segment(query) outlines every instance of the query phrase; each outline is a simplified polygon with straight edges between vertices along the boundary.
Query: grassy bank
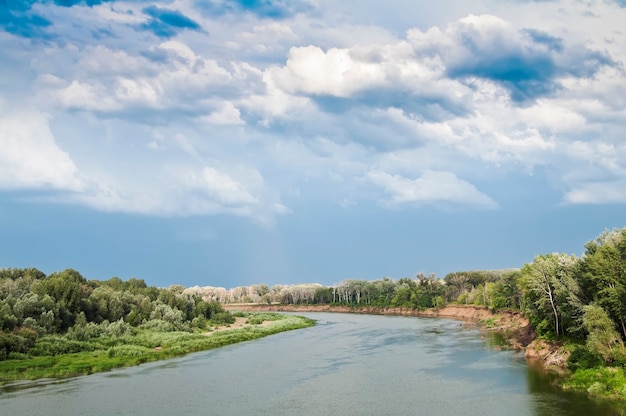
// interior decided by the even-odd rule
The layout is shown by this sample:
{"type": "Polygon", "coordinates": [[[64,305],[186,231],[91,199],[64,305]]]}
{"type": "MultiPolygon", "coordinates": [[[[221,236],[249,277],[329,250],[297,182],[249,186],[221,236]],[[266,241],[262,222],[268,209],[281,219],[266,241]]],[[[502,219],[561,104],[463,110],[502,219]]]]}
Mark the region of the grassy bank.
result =
{"type": "Polygon", "coordinates": [[[252,340],[281,332],[313,326],[315,322],[307,318],[288,315],[263,313],[244,315],[247,319],[246,325],[240,328],[224,328],[210,332],[166,332],[149,329],[133,329],[131,333],[116,337],[104,337],[76,344],[76,348],[79,352],[54,355],[54,345],[60,346],[63,351],[68,346],[60,344],[71,342],[58,336],[45,337],[39,340],[39,351],[46,351],[51,355],[31,355],[9,360],[0,361],[0,383],[19,380],[32,380],[40,378],[57,378],[91,374],[122,367],[134,366],[139,364],[181,356],[191,352],[202,351],[240,342],[252,340]]]}

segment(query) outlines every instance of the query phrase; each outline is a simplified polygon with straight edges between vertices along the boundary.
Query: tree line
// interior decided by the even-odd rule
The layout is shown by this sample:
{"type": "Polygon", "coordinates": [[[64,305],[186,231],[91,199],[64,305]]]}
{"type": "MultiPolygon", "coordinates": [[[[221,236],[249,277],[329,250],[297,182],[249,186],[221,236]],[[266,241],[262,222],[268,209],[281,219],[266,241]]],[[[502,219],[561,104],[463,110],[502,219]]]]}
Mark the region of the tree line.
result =
{"type": "Polygon", "coordinates": [[[67,349],[81,349],[80,343],[101,337],[123,335],[133,328],[152,329],[163,331],[191,331],[195,328],[203,328],[209,323],[233,323],[235,318],[216,301],[206,301],[196,295],[186,292],[184,286],[171,286],[167,289],[148,286],[143,279],[132,278],[126,281],[116,277],[103,281],[86,279],[77,270],[69,269],[47,275],[34,268],[0,268],[0,359],[19,358],[32,352],[34,347],[47,349],[51,351],[35,351],[42,355],[71,352],[67,349]],[[55,346],[36,342],[43,339],[55,339],[55,346]]]}
{"type": "Polygon", "coordinates": [[[626,228],[606,230],[585,245],[582,256],[560,253],[541,254],[519,269],[453,272],[440,279],[433,275],[423,275],[395,280],[387,277],[372,281],[350,279],[331,286],[315,284],[277,285],[271,288],[264,284],[230,289],[207,287],[194,287],[186,290],[206,298],[228,303],[332,304],[356,307],[367,306],[386,308],[424,308],[440,307],[446,304],[463,304],[483,306],[496,310],[504,309],[521,311],[528,317],[539,336],[556,339],[576,341],[586,346],[585,354],[592,354],[584,359],[603,361],[607,363],[626,362],[626,354],[623,343],[626,339],[626,228]]]}
{"type": "Polygon", "coordinates": [[[391,279],[387,277],[372,281],[350,279],[331,286],[315,284],[275,285],[258,284],[233,288],[171,286],[166,289],[148,286],[142,279],[131,278],[127,282],[115,277],[105,281],[88,280],[73,269],[47,275],[36,269],[0,269],[0,358],[27,351],[37,337],[48,334],[65,334],[76,339],[86,338],[88,333],[119,327],[162,328],[166,330],[187,330],[205,325],[207,321],[228,321],[234,318],[222,309],[222,303],[334,304],[338,305],[424,309],[452,304],[478,305],[494,309],[520,310],[527,316],[538,334],[547,338],[577,340],[586,346],[585,359],[614,363],[626,362],[624,343],[626,338],[626,228],[607,230],[585,245],[582,256],[559,253],[541,254],[519,269],[453,272],[440,279],[433,275],[420,274],[412,278],[391,279]]]}

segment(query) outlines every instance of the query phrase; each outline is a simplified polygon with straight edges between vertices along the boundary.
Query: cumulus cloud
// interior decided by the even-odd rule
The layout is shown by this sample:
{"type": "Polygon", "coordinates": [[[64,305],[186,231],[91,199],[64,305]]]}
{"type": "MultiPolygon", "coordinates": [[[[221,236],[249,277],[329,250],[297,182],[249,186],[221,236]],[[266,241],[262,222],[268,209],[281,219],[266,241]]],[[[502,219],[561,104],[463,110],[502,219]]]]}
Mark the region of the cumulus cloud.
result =
{"type": "Polygon", "coordinates": [[[84,189],[84,184],[80,177],[78,169],[70,156],[57,145],[50,130],[47,117],[38,111],[25,111],[23,112],[8,112],[0,118],[0,179],[0,187],[6,189],[51,189],[76,192],[84,189]]]}
{"type": "MultiPolygon", "coordinates": [[[[39,116],[23,134],[46,138],[53,162],[62,168],[15,176],[16,156],[3,155],[3,177],[16,188],[45,186],[74,191],[74,201],[100,209],[158,215],[202,215],[212,213],[270,217],[287,211],[280,196],[309,197],[306,192],[337,201],[363,201],[371,196],[371,184],[387,194],[387,207],[416,206],[429,203],[495,208],[498,193],[482,194],[481,167],[503,174],[547,172],[567,203],[586,203],[592,199],[618,201],[614,191],[626,176],[626,155],[623,147],[626,85],[622,64],[626,59],[618,7],[603,4],[595,11],[598,16],[610,9],[612,29],[588,31],[581,5],[558,17],[513,19],[510,14],[472,15],[449,21],[442,18],[431,28],[423,24],[407,31],[354,21],[349,14],[327,20],[331,3],[281,2],[198,2],[191,0],[150,4],[133,1],[60,1],[15,2],[0,12],[11,19],[2,21],[0,42],[21,67],[19,71],[0,61],[0,74],[10,74],[12,91],[0,99],[24,102],[39,110],[39,116]],[[100,135],[107,154],[94,161],[57,145],[42,112],[61,119],[82,120],[81,127],[58,125],[61,134],[73,131],[77,142],[100,135]],[[128,169],[126,175],[85,170],[92,164],[106,164],[106,158],[140,163],[142,169],[128,169]],[[24,42],[29,37],[59,36],[58,42],[24,42]],[[572,22],[582,30],[570,37],[572,22]]],[[[19,145],[4,138],[3,148],[36,148],[32,138],[19,145]]],[[[13,123],[27,124],[25,117],[3,118],[6,127],[13,123]]],[[[556,10],[556,3],[542,5],[543,11],[556,10]]]]}
{"type": "Polygon", "coordinates": [[[46,115],[36,111],[9,111],[0,118],[0,189],[11,190],[29,189],[34,191],[45,190],[44,194],[32,197],[41,201],[84,205],[100,211],[134,213],[156,216],[188,216],[226,214],[246,217],[263,223],[270,222],[274,216],[287,213],[288,209],[272,191],[268,190],[261,174],[254,169],[234,166],[231,172],[218,167],[203,164],[192,144],[181,134],[174,136],[174,145],[195,158],[194,167],[176,167],[171,163],[161,167],[156,159],[147,165],[149,169],[146,175],[125,175],[124,169],[114,170],[104,173],[88,166],[83,171],[79,169],[70,154],[59,147],[54,138],[46,115]]]}
{"type": "Polygon", "coordinates": [[[219,65],[216,61],[196,55],[192,49],[182,43],[174,41],[166,41],[151,50],[160,56],[159,60],[150,60],[143,56],[131,56],[127,53],[111,51],[103,47],[94,47],[85,55],[83,73],[77,73],[78,79],[74,79],[66,86],[53,92],[57,97],[60,104],[69,109],[120,113],[129,108],[160,110],[178,108],[187,109],[192,112],[201,112],[207,109],[196,105],[198,101],[213,96],[220,87],[227,88],[232,76],[229,71],[219,65]]]}
{"type": "Polygon", "coordinates": [[[418,205],[429,203],[449,203],[467,205],[491,209],[498,205],[488,196],[477,190],[474,185],[457,177],[454,173],[442,171],[425,170],[421,177],[414,179],[405,178],[399,175],[394,175],[380,171],[372,171],[367,174],[367,178],[373,183],[382,188],[391,198],[385,202],[391,206],[418,205]]]}
{"type": "MultiPolygon", "coordinates": [[[[272,69],[271,75],[276,85],[291,93],[348,97],[366,91],[375,91],[379,94],[398,94],[400,89],[418,97],[429,91],[444,77],[467,83],[476,78],[490,81],[506,89],[514,101],[521,102],[552,94],[561,88],[560,79],[569,76],[590,78],[603,66],[616,64],[603,52],[591,50],[582,45],[568,45],[564,40],[541,31],[529,28],[519,29],[503,19],[488,15],[477,16],[471,15],[451,24],[445,29],[434,27],[425,32],[418,29],[408,30],[407,39],[391,44],[322,49],[314,45],[291,48],[285,67],[272,69]]],[[[463,87],[459,86],[439,96],[463,93],[463,87]]]]}
{"type": "Polygon", "coordinates": [[[73,203],[87,206],[100,211],[131,213],[153,216],[172,217],[200,216],[224,214],[245,217],[261,223],[271,222],[274,216],[289,212],[288,208],[267,190],[260,175],[255,171],[245,171],[236,178],[230,173],[212,166],[189,168],[167,166],[160,169],[154,168],[153,175],[141,178],[110,175],[103,176],[95,173],[91,176],[86,186],[73,193],[49,196],[45,200],[60,203],[73,203]]]}
{"type": "Polygon", "coordinates": [[[418,54],[424,53],[437,56],[445,66],[446,74],[453,78],[481,78],[500,84],[509,90],[512,99],[519,102],[550,94],[561,88],[559,80],[563,76],[591,77],[604,65],[614,65],[613,60],[602,52],[590,50],[582,45],[567,45],[562,39],[532,28],[519,29],[503,19],[488,15],[477,16],[471,15],[449,25],[445,30],[433,28],[426,32],[415,29],[409,31],[408,37],[418,54]]]}
{"type": "Polygon", "coordinates": [[[241,119],[241,114],[239,110],[230,102],[226,102],[221,104],[219,108],[212,112],[210,115],[201,117],[201,121],[211,124],[218,125],[242,125],[246,123],[241,119]]]}

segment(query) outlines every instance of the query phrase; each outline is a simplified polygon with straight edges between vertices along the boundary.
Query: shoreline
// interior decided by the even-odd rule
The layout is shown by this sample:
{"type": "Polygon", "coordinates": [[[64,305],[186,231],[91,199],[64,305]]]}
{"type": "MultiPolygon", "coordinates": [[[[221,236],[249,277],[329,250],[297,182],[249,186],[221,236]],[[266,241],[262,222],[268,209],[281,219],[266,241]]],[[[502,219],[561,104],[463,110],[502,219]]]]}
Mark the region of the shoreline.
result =
{"type": "Polygon", "coordinates": [[[528,319],[524,317],[522,313],[518,311],[505,310],[494,312],[486,307],[471,305],[449,305],[439,308],[432,308],[423,310],[408,308],[395,308],[368,306],[354,307],[339,305],[303,305],[249,304],[221,304],[224,309],[230,311],[259,312],[265,311],[270,312],[317,312],[350,313],[378,315],[399,316],[429,317],[452,318],[476,322],[484,321],[492,319],[493,321],[488,329],[514,329],[522,329],[530,326],[528,319]]]}
{"type": "Polygon", "coordinates": [[[481,329],[487,331],[496,331],[505,334],[508,341],[513,349],[524,352],[527,359],[545,362],[547,368],[554,367],[562,367],[564,360],[553,360],[549,357],[561,355],[554,354],[555,345],[547,354],[545,342],[540,346],[543,353],[539,353],[535,347],[536,335],[529,321],[520,311],[504,310],[495,312],[486,307],[473,305],[447,305],[440,308],[432,308],[423,310],[408,308],[392,308],[368,306],[356,307],[341,305],[305,305],[251,304],[222,304],[223,308],[230,311],[257,312],[315,312],[348,313],[394,316],[427,317],[434,318],[451,318],[474,323],[481,329]]]}

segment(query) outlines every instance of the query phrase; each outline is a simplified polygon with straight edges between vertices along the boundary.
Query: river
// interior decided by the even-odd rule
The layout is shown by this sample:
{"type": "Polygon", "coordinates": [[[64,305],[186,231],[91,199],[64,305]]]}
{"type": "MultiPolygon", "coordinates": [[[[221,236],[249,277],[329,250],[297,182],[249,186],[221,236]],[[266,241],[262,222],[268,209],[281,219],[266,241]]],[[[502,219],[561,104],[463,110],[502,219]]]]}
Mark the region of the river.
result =
{"type": "Polygon", "coordinates": [[[581,395],[567,394],[551,387],[549,379],[538,370],[528,366],[522,357],[511,351],[499,350],[496,338],[465,327],[464,323],[449,319],[321,313],[298,313],[318,320],[316,327],[278,334],[258,340],[193,354],[180,358],[97,374],[58,381],[40,381],[0,386],[0,408],[5,415],[135,415],[300,415],[482,415],[547,415],[607,415],[618,414],[605,404],[597,403],[581,395]]]}

